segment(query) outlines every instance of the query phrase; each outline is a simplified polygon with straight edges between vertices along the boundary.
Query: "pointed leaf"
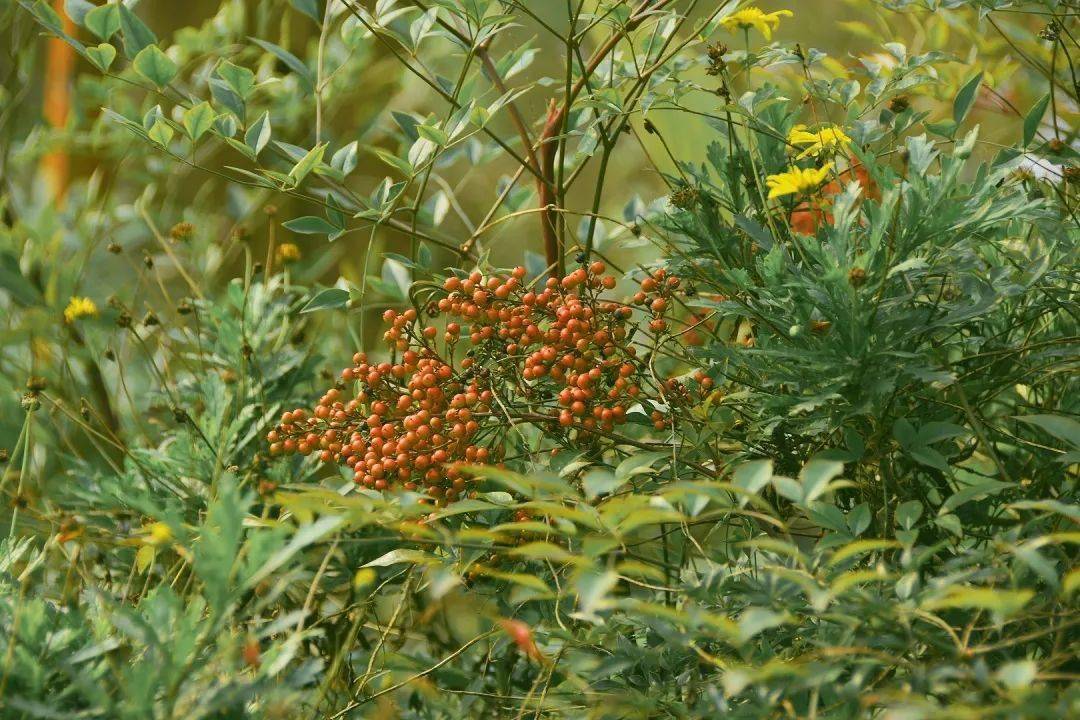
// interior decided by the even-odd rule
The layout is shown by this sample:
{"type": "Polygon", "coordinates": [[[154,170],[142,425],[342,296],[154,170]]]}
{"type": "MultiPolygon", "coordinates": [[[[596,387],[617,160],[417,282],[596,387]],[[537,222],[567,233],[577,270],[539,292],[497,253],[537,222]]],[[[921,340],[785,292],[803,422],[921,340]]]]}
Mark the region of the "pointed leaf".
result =
{"type": "Polygon", "coordinates": [[[209,103],[205,101],[187,110],[184,114],[183,119],[183,125],[189,137],[195,142],[212,127],[216,114],[212,107],[209,103]]]}
{"type": "Polygon", "coordinates": [[[152,82],[159,88],[165,86],[175,77],[177,70],[175,63],[156,45],[149,45],[140,51],[133,60],[133,67],[138,73],[152,82]]]}

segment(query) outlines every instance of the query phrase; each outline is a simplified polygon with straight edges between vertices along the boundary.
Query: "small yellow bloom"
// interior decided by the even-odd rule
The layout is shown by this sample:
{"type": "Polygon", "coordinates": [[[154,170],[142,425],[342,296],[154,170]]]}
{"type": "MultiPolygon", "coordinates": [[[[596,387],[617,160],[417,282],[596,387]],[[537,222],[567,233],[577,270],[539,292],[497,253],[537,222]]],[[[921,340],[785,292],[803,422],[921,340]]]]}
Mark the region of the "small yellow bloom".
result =
{"type": "Polygon", "coordinates": [[[827,126],[815,131],[808,131],[805,125],[797,125],[791,129],[788,138],[788,142],[793,145],[808,145],[797,157],[801,159],[810,156],[816,157],[825,151],[833,152],[844,149],[852,143],[851,138],[845,134],[841,127],[834,125],[827,126]]]}
{"type": "Polygon", "coordinates": [[[353,580],[353,586],[354,590],[358,590],[368,586],[377,578],[377,573],[371,568],[361,568],[355,573],[353,580]]]}
{"type": "Polygon", "coordinates": [[[64,311],[64,317],[67,323],[72,323],[84,317],[96,317],[98,314],[98,309],[95,303],[91,299],[84,297],[72,297],[64,311]]]}
{"type": "Polygon", "coordinates": [[[283,243],[276,248],[275,257],[276,261],[280,264],[298,261],[301,257],[301,252],[298,246],[293,243],[283,243]]]}
{"type": "Polygon", "coordinates": [[[146,535],[143,542],[148,545],[157,546],[168,544],[172,539],[173,535],[169,526],[163,522],[155,522],[144,528],[146,535]]]}
{"type": "Polygon", "coordinates": [[[770,199],[790,194],[803,194],[808,193],[816,189],[826,180],[834,164],[830,162],[820,168],[811,168],[807,169],[795,168],[780,174],[768,176],[765,182],[770,189],[768,197],[770,199]]]}
{"type": "Polygon", "coordinates": [[[792,17],[793,13],[788,10],[781,10],[770,13],[766,13],[755,7],[747,7],[732,14],[722,19],[719,23],[729,30],[747,30],[755,28],[764,36],[766,40],[771,40],[772,31],[779,25],[780,18],[785,16],[792,17]]]}

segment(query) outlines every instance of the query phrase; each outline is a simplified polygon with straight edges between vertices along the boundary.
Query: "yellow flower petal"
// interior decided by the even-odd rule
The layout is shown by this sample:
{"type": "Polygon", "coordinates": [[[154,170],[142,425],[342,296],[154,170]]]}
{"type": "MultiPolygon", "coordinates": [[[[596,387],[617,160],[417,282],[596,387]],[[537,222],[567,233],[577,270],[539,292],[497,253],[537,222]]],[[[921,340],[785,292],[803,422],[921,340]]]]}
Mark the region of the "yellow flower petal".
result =
{"type": "Polygon", "coordinates": [[[786,172],[766,177],[766,184],[770,191],[768,197],[770,199],[792,194],[806,194],[815,190],[825,181],[832,169],[833,163],[829,162],[820,168],[792,168],[786,172]]]}
{"type": "Polygon", "coordinates": [[[842,150],[851,144],[852,140],[843,130],[840,126],[834,125],[825,126],[815,131],[808,131],[805,125],[795,125],[789,133],[788,142],[792,145],[803,145],[807,146],[796,158],[800,159],[810,156],[817,156],[825,152],[833,152],[842,150]]]}
{"type": "Polygon", "coordinates": [[[86,317],[93,317],[98,315],[98,309],[96,305],[90,298],[82,297],[72,297],[64,311],[65,322],[72,323],[81,318],[86,317]]]}
{"type": "Polygon", "coordinates": [[[735,12],[721,20],[720,24],[730,31],[756,29],[764,36],[766,40],[771,40],[772,32],[779,24],[781,17],[792,17],[793,13],[788,10],[781,10],[770,13],[766,13],[756,7],[748,7],[735,12]]]}

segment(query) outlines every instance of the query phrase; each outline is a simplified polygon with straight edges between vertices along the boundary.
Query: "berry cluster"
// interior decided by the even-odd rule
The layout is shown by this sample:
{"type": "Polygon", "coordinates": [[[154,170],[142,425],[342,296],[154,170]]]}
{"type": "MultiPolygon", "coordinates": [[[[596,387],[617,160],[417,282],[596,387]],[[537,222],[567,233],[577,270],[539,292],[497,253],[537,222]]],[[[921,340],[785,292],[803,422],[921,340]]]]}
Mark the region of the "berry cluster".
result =
{"type": "MultiPolygon", "coordinates": [[[[663,396],[666,386],[639,355],[644,338],[635,341],[631,306],[600,297],[617,284],[602,262],[593,262],[535,289],[525,282],[525,270],[519,266],[507,275],[450,276],[440,287],[433,286],[421,309],[387,310],[382,317],[389,326],[382,337],[392,353],[392,361],[372,362],[362,353],[356,354],[337,386],[326,392],[311,412],[300,409],[284,413],[280,425],[268,434],[271,454],[318,454],[323,461],[349,465],[358,484],[379,490],[397,487],[424,492],[441,506],[470,492],[470,477],[461,471],[460,464],[501,462],[515,422],[539,424],[584,443],[601,441],[627,420],[628,407],[640,398],[663,396]]],[[[634,301],[647,306],[653,334],[665,333],[679,280],[660,270],[644,279],[634,301]]],[[[656,410],[652,418],[657,429],[667,426],[671,420],[656,410]]]]}

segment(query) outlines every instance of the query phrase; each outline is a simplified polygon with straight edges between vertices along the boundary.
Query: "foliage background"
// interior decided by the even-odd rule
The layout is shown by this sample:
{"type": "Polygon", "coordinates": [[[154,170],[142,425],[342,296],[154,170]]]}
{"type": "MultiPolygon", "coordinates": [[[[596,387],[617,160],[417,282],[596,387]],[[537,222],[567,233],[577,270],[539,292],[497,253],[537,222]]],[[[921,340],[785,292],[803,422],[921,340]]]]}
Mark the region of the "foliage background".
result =
{"type": "MultiPolygon", "coordinates": [[[[485,496],[426,527],[407,522],[427,513],[414,499],[339,492],[343,477],[307,462],[268,462],[262,437],[283,409],[311,403],[357,347],[375,347],[383,308],[404,304],[407,283],[475,262],[457,255],[518,168],[513,158],[481,134],[443,156],[412,213],[375,226],[351,218],[343,236],[291,231],[282,223],[325,214],[312,197],[255,187],[227,167],[254,168],[248,131],[266,111],[274,130],[257,157],[284,172],[321,140],[336,150],[359,141],[347,185],[372,204],[417,137],[417,119],[438,127],[448,106],[379,40],[341,35],[342,13],[320,42],[319,2],[137,2],[137,12],[175,62],[180,93],[127,68],[132,31],[123,27],[110,77],[79,56],[69,74],[40,4],[2,0],[0,267],[0,447],[5,448],[0,693],[4,717],[707,717],[1064,717],[1077,712],[1077,576],[1076,185],[1062,179],[1076,161],[1075,41],[1040,38],[1051,17],[1078,33],[1071,3],[799,1],[777,31],[775,56],[761,56],[749,105],[758,176],[784,170],[785,152],[762,127],[785,131],[806,111],[794,46],[826,52],[814,76],[860,79],[862,63],[932,65],[933,81],[885,92],[908,101],[910,128],[893,118],[855,137],[881,197],[850,198],[851,221],[824,223],[805,244],[751,200],[733,213],[744,190],[715,92],[705,42],[692,37],[655,90],[683,107],[632,114],[618,152],[589,163],[558,205],[574,213],[560,230],[629,269],[619,291],[632,289],[635,268],[665,266],[697,283],[700,309],[723,317],[704,346],[666,368],[674,375],[704,366],[723,387],[723,399],[690,418],[704,430],[636,438],[662,449],[581,457],[575,444],[488,475],[485,496]],[[222,59],[253,70],[257,81],[234,141],[183,146],[181,105],[235,103],[214,73],[222,59]],[[173,158],[153,146],[154,106],[175,123],[173,158]],[[62,313],[73,295],[96,299],[100,316],[66,323],[62,313]],[[273,42],[302,58],[298,67],[250,39],[273,42]],[[295,242],[302,259],[284,265],[273,248],[295,242]],[[691,186],[697,199],[681,208],[667,196],[691,186]],[[790,103],[769,98],[764,83],[782,87],[790,103]],[[338,309],[300,313],[316,297],[338,309]],[[134,122],[146,139],[100,109],[104,107],[134,122]],[[852,287],[853,268],[866,270],[870,283],[852,287]],[[514,522],[521,508],[546,522],[514,522]]],[[[515,23],[491,45],[504,80],[529,90],[515,103],[534,134],[564,82],[568,49],[544,27],[565,28],[566,8],[556,1],[509,8],[515,23]],[[538,51],[511,74],[526,40],[538,51]]],[[[545,266],[536,212],[527,176],[496,208],[501,221],[480,239],[489,266],[545,266]]],[[[412,59],[454,83],[462,61],[446,38],[427,37],[412,59]]],[[[840,85],[811,91],[832,122],[849,122],[840,85]]],[[[598,117],[620,117],[617,98],[595,91],[580,99],[598,117]]],[[[500,95],[475,72],[461,92],[490,104],[500,95]]],[[[735,74],[743,39],[719,28],[707,43],[724,41],[735,74]]],[[[584,53],[600,45],[609,29],[601,23],[581,40],[584,53]]],[[[515,137],[505,109],[489,125],[499,137],[515,137]]],[[[449,16],[498,3],[441,3],[449,16]]],[[[713,8],[676,2],[698,21],[713,8]]],[[[96,3],[67,3],[76,19],[96,3]]],[[[394,26],[408,36],[415,9],[394,26]]]]}

